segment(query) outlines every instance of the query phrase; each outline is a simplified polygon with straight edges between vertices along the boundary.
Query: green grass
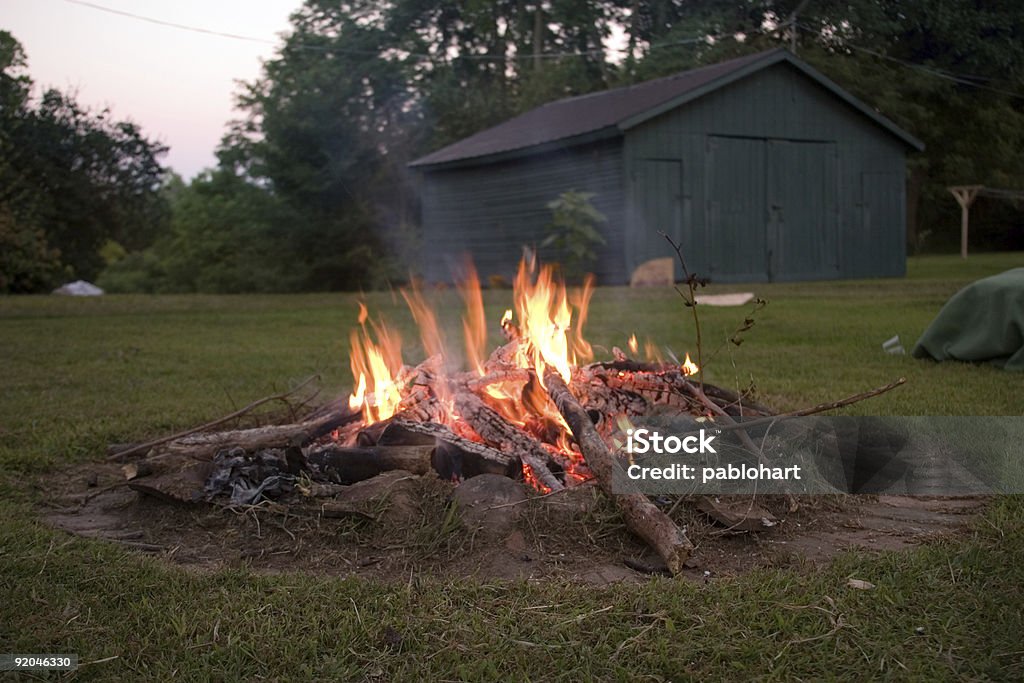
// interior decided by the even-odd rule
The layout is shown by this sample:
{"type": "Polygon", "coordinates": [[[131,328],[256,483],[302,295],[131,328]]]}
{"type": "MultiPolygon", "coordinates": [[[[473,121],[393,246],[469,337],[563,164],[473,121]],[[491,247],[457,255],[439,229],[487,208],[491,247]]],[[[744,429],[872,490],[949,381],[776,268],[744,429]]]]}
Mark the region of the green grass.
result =
{"type": "MultiPolygon", "coordinates": [[[[765,571],[701,585],[665,580],[599,589],[573,585],[491,583],[416,576],[401,585],[293,574],[268,576],[237,570],[200,573],[179,568],[103,543],[68,537],[39,523],[37,477],[69,463],[101,459],[106,443],[135,441],[197,424],[319,372],[327,396],[349,385],[346,338],[357,313],[355,296],[326,294],[293,296],[108,297],[92,300],[34,297],[0,299],[0,635],[0,652],[79,652],[83,661],[118,658],[84,667],[76,676],[89,679],[350,680],[617,680],[889,678],[1014,680],[1024,677],[1024,598],[1024,501],[1011,496],[995,502],[969,536],[902,554],[842,557],[824,572],[765,571]],[[875,591],[852,591],[843,586],[851,574],[879,585],[875,591]]],[[[903,375],[907,386],[849,409],[851,414],[1023,414],[1023,377],[984,366],[924,362],[882,353],[881,342],[898,333],[908,350],[948,297],[968,281],[1024,264],[1024,254],[911,258],[908,279],[712,287],[712,291],[752,290],[770,301],[739,349],[728,344],[707,367],[708,380],[737,388],[755,384],[762,400],[782,410],[853,394],[903,375]]],[[[587,336],[598,346],[622,345],[634,331],[678,352],[695,351],[689,316],[674,292],[603,288],[596,293],[587,336]]],[[[746,309],[704,309],[705,353],[719,346],[741,320],[746,309]]],[[[400,298],[374,292],[366,300],[406,333],[409,361],[421,357],[400,298]]],[[[459,298],[451,291],[435,293],[446,330],[458,330],[459,298]]],[[[486,292],[488,316],[497,321],[511,293],[486,292]]]]}

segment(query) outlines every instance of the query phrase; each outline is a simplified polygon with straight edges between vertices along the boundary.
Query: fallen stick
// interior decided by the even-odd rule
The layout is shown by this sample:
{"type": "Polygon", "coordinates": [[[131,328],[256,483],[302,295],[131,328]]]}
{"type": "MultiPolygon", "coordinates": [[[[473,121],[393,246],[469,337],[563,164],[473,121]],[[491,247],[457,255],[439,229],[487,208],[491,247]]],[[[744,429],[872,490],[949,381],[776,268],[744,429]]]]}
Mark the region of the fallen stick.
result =
{"type": "MultiPolygon", "coordinates": [[[[751,420],[715,427],[722,431],[729,431],[756,427],[773,423],[783,419],[808,416],[818,414],[830,410],[839,409],[853,404],[888,392],[906,383],[906,379],[902,377],[886,385],[864,392],[831,402],[817,405],[812,407],[751,420]]],[[[698,430],[686,433],[696,434],[698,430]]]]}
{"type": "Polygon", "coordinates": [[[294,394],[318,377],[318,375],[312,375],[291,390],[263,398],[253,402],[238,410],[208,423],[164,437],[136,445],[108,456],[108,460],[121,461],[133,456],[144,454],[154,447],[203,431],[207,430],[244,415],[263,404],[277,400],[282,400],[294,394]]]}
{"type": "Polygon", "coordinates": [[[679,574],[694,547],[685,534],[670,518],[641,493],[615,494],[612,487],[613,473],[618,466],[614,457],[595,429],[588,414],[582,407],[559,375],[550,371],[545,374],[545,384],[549,395],[569,426],[591,471],[594,475],[603,491],[615,501],[622,514],[628,529],[641,538],[660,555],[673,575],[679,574]]]}
{"type": "Polygon", "coordinates": [[[726,425],[737,431],[737,435],[741,443],[748,452],[757,457],[759,463],[768,465],[768,461],[764,456],[761,448],[754,443],[745,430],[743,424],[738,422],[721,407],[708,398],[702,388],[683,378],[679,384],[681,388],[703,404],[709,412],[724,421],[726,425]]]}

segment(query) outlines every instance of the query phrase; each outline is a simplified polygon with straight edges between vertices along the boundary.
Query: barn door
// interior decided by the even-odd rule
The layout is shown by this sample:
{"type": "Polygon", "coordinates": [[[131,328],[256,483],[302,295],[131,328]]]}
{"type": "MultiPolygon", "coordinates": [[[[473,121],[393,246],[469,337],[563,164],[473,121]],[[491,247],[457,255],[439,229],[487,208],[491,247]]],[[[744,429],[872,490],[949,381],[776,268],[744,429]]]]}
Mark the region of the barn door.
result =
{"type": "Polygon", "coordinates": [[[768,219],[766,240],[768,280],[794,280],[837,277],[839,272],[838,221],[836,199],[836,151],[833,143],[784,140],[767,140],[767,199],[768,219]]]}
{"type": "Polygon", "coordinates": [[[651,259],[675,256],[670,246],[659,233],[664,232],[669,235],[679,244],[683,239],[683,207],[682,162],[676,159],[638,158],[633,163],[632,186],[631,190],[633,219],[632,237],[627,241],[627,272],[632,272],[637,266],[651,259]]]}
{"type": "Polygon", "coordinates": [[[764,141],[760,139],[713,136],[708,139],[707,161],[707,233],[706,237],[708,274],[731,280],[764,280],[767,270],[764,152],[764,141]]]}

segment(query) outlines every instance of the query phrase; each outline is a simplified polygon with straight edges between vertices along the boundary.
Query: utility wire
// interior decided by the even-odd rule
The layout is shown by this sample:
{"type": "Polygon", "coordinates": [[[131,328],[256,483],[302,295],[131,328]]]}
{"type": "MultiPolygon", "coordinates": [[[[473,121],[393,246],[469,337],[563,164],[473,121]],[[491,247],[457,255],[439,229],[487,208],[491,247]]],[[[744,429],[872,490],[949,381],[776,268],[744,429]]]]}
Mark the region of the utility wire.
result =
{"type": "MultiPolygon", "coordinates": [[[[890,56],[872,49],[841,41],[843,47],[856,51],[965,86],[986,90],[1018,99],[1024,99],[1023,94],[979,83],[980,77],[961,74],[927,66],[890,56]]],[[[275,40],[220,31],[168,21],[113,8],[86,0],[63,0],[68,3],[107,13],[153,24],[202,34],[268,45],[278,45],[275,40]]],[[[747,37],[763,33],[776,33],[790,25],[807,33],[820,36],[820,29],[796,22],[796,11],[787,20],[767,31],[760,29],[694,37],[652,44],[647,47],[648,51],[705,43],[712,44],[718,41],[734,38],[741,32],[747,37]]],[[[537,57],[544,59],[558,59],[604,55],[610,52],[629,53],[631,48],[602,47],[588,50],[557,53],[503,55],[459,54],[454,58],[483,61],[531,60],[537,57]]],[[[368,56],[378,56],[380,51],[292,43],[285,46],[289,50],[311,51],[368,56]]],[[[399,51],[410,56],[436,60],[437,54],[399,51]]],[[[798,10],[807,4],[805,0],[798,10]]]]}
{"type": "MultiPolygon", "coordinates": [[[[277,41],[268,39],[225,32],[163,20],[113,8],[84,0],[63,0],[68,3],[135,20],[191,32],[243,41],[277,46],[277,41]]],[[[485,61],[532,60],[536,57],[543,59],[558,59],[604,55],[610,52],[617,53],[629,53],[631,48],[602,47],[586,50],[557,53],[543,53],[536,55],[530,53],[511,55],[463,54],[455,55],[457,59],[485,61]]],[[[760,29],[687,38],[648,45],[649,51],[702,43],[711,43],[735,37],[739,32],[749,37],[764,32],[760,29]]],[[[284,45],[288,50],[310,51],[367,56],[378,56],[380,51],[366,50],[318,45],[292,43],[284,45]]],[[[430,59],[438,58],[438,54],[408,52],[399,48],[397,51],[408,56],[430,59]]]]}
{"type": "Polygon", "coordinates": [[[66,2],[100,11],[158,25],[199,33],[250,42],[269,44],[277,44],[273,40],[224,32],[218,31],[162,20],[108,7],[83,0],[64,0],[66,2]]]}
{"type": "MultiPolygon", "coordinates": [[[[1024,99],[1024,95],[1016,92],[990,86],[977,82],[980,78],[976,76],[963,75],[935,68],[901,59],[864,47],[845,41],[840,42],[840,46],[898,64],[902,66],[965,86],[986,90],[1008,96],[1017,99],[1024,99]]],[[[797,28],[814,35],[821,36],[821,31],[812,27],[801,24],[796,24],[797,28]]]]}

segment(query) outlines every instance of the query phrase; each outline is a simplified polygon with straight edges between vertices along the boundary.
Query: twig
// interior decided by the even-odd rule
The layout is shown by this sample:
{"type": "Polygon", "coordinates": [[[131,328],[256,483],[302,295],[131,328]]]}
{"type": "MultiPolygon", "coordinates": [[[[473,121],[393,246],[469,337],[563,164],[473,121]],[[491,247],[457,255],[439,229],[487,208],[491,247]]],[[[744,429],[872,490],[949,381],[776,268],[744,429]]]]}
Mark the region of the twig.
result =
{"type": "Polygon", "coordinates": [[[691,309],[694,321],[697,353],[697,364],[700,370],[700,382],[702,393],[704,381],[701,327],[697,307],[695,288],[697,282],[695,276],[690,274],[683,255],[681,245],[673,240],[665,231],[659,232],[673,248],[682,267],[689,294],[689,298],[674,284],[674,288],[684,300],[685,304],[691,309]]]}
{"type": "Polygon", "coordinates": [[[215,420],[193,428],[151,441],[137,445],[109,456],[107,460],[121,460],[147,452],[154,447],[202,431],[207,430],[234,419],[242,416],[263,404],[277,400],[283,400],[294,394],[314,380],[319,378],[319,374],[314,374],[289,391],[262,398],[249,404],[242,408],[215,420]]]}
{"type": "Polygon", "coordinates": [[[809,416],[830,410],[839,409],[867,399],[875,397],[888,392],[906,383],[906,378],[901,377],[889,384],[835,401],[777,415],[719,426],[715,429],[727,431],[750,428],[772,423],[781,419],[809,416]]]}

